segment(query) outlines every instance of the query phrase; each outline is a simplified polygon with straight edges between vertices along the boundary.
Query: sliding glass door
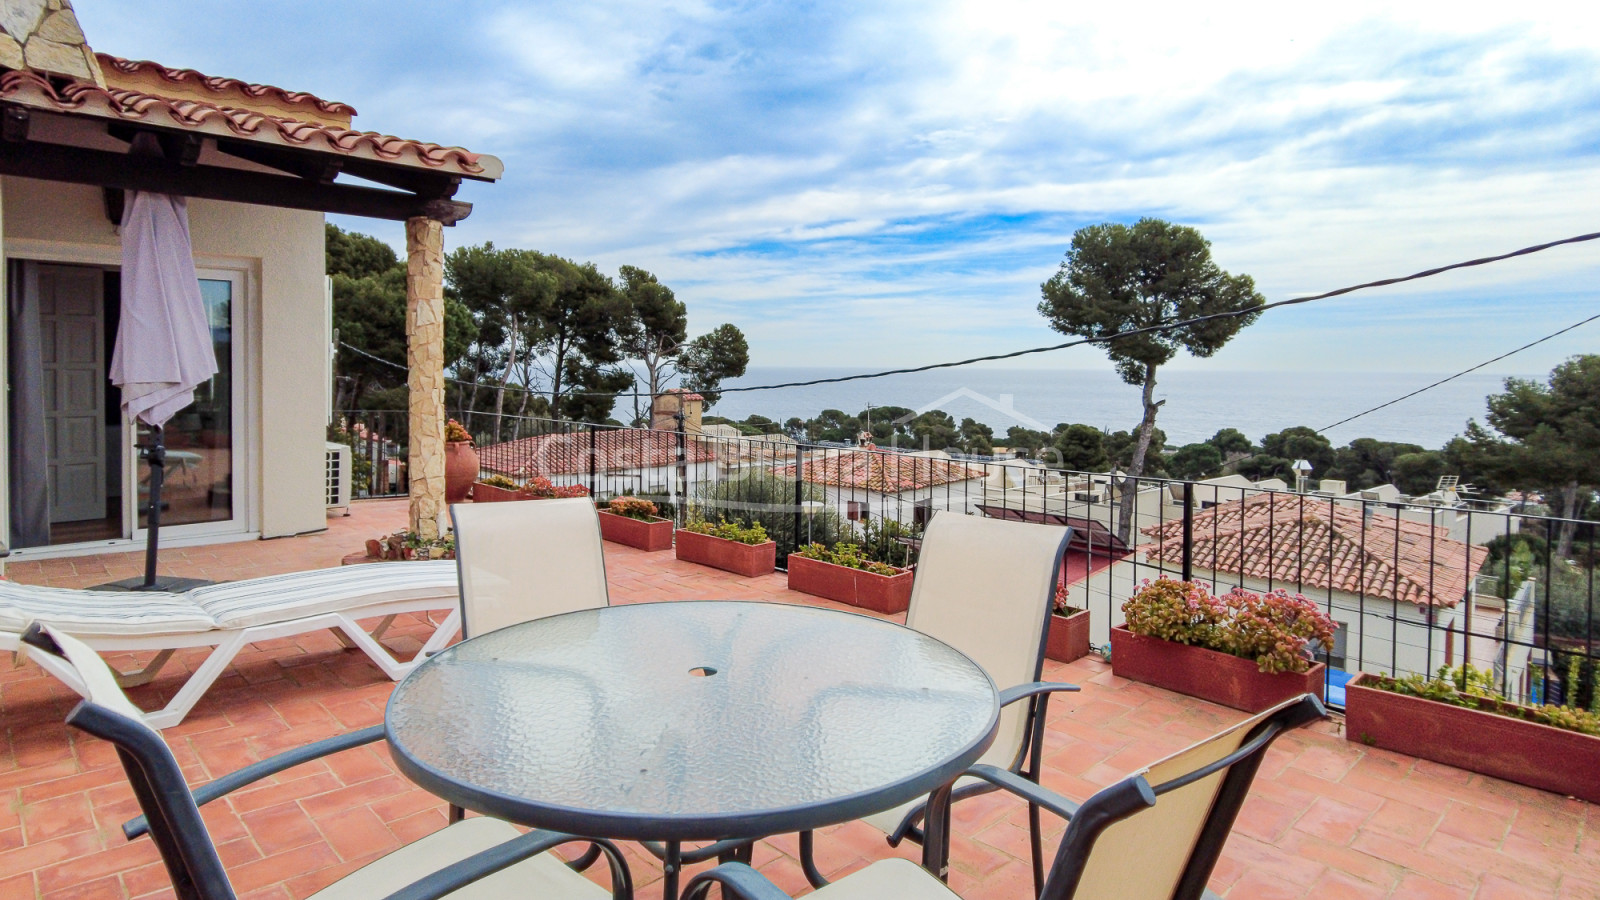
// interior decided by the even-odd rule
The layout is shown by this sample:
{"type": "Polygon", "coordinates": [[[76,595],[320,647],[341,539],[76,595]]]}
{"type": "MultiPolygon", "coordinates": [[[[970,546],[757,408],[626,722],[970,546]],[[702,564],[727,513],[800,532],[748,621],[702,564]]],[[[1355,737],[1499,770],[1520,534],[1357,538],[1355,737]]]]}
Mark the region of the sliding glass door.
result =
{"type": "MultiPolygon", "coordinates": [[[[242,369],[241,341],[237,340],[243,302],[243,278],[240,273],[201,271],[200,287],[210,325],[218,372],[195,391],[195,402],[177,413],[165,427],[166,471],[162,497],[162,527],[197,526],[213,526],[204,530],[233,531],[244,523],[241,442],[243,394],[238,374],[242,369]]],[[[141,535],[148,521],[150,467],[145,459],[136,457],[137,521],[141,535]]],[[[149,430],[140,422],[136,440],[139,445],[149,444],[149,430]]]]}

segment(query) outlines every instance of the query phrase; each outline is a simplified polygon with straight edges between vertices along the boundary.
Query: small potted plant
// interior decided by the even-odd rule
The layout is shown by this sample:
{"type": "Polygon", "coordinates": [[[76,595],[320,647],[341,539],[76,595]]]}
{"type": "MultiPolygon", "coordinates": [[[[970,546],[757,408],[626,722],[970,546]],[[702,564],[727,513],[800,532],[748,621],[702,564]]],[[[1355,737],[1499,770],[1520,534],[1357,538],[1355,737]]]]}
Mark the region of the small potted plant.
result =
{"type": "Polygon", "coordinates": [[[387,561],[453,559],[457,556],[454,535],[442,535],[430,541],[425,540],[414,531],[404,530],[383,537],[366,541],[366,557],[362,559],[351,558],[346,562],[382,560],[387,561]]]}
{"type": "Polygon", "coordinates": [[[866,558],[859,544],[839,543],[830,549],[819,543],[813,543],[788,556],[787,573],[789,589],[886,614],[902,613],[909,607],[912,578],[911,570],[898,568],[866,558]]]}
{"type": "Polygon", "coordinates": [[[1061,662],[1070,662],[1087,655],[1090,651],[1090,615],[1088,610],[1071,606],[1068,600],[1069,592],[1066,584],[1059,584],[1053,600],[1046,646],[1046,657],[1061,662]]]}
{"type": "Polygon", "coordinates": [[[1279,590],[1260,595],[1237,588],[1223,599],[1212,596],[1202,585],[1163,578],[1145,583],[1122,607],[1127,624],[1111,629],[1112,667],[1117,675],[1250,712],[1261,711],[1285,699],[1305,693],[1324,695],[1325,667],[1311,658],[1312,647],[1332,643],[1334,622],[1306,598],[1279,590]]]}
{"type": "Polygon", "coordinates": [[[1442,667],[1432,681],[1415,674],[1400,679],[1363,672],[1346,685],[1346,739],[1600,804],[1600,699],[1600,684],[1591,684],[1590,710],[1577,707],[1578,681],[1574,670],[1567,680],[1566,696],[1574,701],[1574,706],[1527,706],[1508,702],[1495,686],[1492,675],[1467,665],[1460,668],[1442,667]]]}
{"type": "Polygon", "coordinates": [[[711,523],[698,516],[676,531],[676,558],[749,577],[771,574],[775,568],[776,542],[770,539],[763,525],[757,522],[746,527],[734,522],[722,521],[711,523]]]}
{"type": "Polygon", "coordinates": [[[445,499],[447,503],[460,503],[467,499],[479,474],[479,459],[470,434],[457,420],[448,419],[445,428],[445,499]]]}
{"type": "Polygon", "coordinates": [[[632,496],[615,497],[598,507],[602,536],[606,540],[652,552],[671,549],[673,540],[673,521],[657,516],[658,508],[653,502],[632,496]]]}

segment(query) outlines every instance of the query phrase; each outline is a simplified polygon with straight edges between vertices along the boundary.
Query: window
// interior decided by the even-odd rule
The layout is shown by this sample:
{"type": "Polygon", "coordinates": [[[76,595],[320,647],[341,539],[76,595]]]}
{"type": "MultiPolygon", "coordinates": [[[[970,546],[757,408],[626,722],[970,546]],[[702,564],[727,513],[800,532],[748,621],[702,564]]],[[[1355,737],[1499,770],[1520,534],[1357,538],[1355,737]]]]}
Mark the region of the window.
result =
{"type": "Polygon", "coordinates": [[[847,501],[847,519],[850,521],[860,521],[863,516],[863,510],[864,504],[858,501],[847,501]]]}
{"type": "Polygon", "coordinates": [[[1338,669],[1345,669],[1348,637],[1348,624],[1336,621],[1332,647],[1319,650],[1316,654],[1316,658],[1331,668],[1338,669]]]}

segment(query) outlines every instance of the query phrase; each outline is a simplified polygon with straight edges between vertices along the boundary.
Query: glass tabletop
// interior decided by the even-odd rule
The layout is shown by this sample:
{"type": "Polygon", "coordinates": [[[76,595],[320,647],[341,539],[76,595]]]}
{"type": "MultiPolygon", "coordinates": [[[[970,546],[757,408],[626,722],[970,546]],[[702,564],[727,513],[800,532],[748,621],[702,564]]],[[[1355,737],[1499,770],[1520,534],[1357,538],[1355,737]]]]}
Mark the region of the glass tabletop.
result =
{"type": "Polygon", "coordinates": [[[981,668],[948,645],[894,623],[825,609],[758,602],[682,601],[590,609],[513,626],[452,646],[417,668],[392,693],[386,713],[387,736],[398,766],[419,785],[462,807],[528,825],[599,837],[664,840],[715,840],[804,830],[855,818],[923,796],[973,764],[992,740],[998,713],[996,689],[981,668]]]}

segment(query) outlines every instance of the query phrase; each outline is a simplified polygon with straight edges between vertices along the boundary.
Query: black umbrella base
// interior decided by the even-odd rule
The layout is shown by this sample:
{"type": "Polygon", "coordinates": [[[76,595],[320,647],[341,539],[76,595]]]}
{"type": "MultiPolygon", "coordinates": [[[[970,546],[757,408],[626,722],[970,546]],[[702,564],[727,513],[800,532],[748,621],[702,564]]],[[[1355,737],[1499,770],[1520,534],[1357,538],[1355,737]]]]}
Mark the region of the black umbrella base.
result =
{"type": "Polygon", "coordinates": [[[165,576],[156,578],[153,586],[145,587],[145,577],[139,576],[94,586],[89,590],[120,592],[155,591],[181,593],[197,587],[215,584],[216,582],[204,579],[165,576]]]}

